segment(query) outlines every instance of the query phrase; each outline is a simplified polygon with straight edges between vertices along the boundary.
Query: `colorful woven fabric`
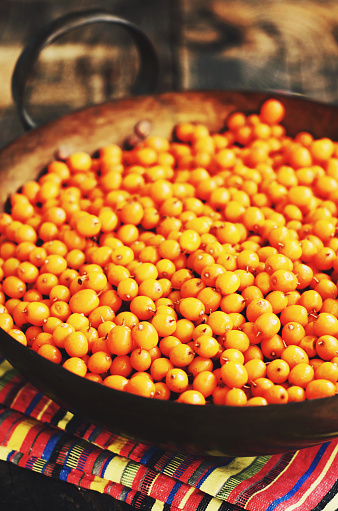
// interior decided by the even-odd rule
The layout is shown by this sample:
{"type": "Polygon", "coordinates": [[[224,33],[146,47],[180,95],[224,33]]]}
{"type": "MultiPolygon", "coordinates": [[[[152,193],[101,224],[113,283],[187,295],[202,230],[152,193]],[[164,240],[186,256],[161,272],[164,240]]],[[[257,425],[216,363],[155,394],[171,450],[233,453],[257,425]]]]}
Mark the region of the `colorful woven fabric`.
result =
{"type": "Polygon", "coordinates": [[[154,511],[225,511],[229,510],[274,511],[292,510],[313,511],[334,511],[338,509],[338,440],[307,449],[280,455],[236,458],[228,457],[217,458],[192,456],[170,452],[131,441],[83,421],[60,407],[26,382],[6,361],[0,360],[0,458],[24,468],[89,489],[108,494],[114,498],[129,503],[139,510],[154,511]]]}

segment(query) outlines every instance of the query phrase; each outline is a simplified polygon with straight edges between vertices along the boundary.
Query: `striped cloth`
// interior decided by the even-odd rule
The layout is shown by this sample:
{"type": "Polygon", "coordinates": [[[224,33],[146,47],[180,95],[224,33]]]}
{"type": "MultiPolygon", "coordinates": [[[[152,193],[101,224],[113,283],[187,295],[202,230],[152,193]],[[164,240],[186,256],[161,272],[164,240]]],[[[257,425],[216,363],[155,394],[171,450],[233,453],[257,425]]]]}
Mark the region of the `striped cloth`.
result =
{"type": "Polygon", "coordinates": [[[280,455],[235,458],[231,457],[200,457],[171,452],[134,442],[83,421],[60,407],[23,379],[5,360],[0,359],[0,459],[13,463],[21,467],[85,488],[108,494],[114,498],[129,503],[136,509],[150,511],[225,511],[232,510],[271,511],[293,510],[312,511],[336,511],[338,507],[338,440],[307,449],[280,455]]]}

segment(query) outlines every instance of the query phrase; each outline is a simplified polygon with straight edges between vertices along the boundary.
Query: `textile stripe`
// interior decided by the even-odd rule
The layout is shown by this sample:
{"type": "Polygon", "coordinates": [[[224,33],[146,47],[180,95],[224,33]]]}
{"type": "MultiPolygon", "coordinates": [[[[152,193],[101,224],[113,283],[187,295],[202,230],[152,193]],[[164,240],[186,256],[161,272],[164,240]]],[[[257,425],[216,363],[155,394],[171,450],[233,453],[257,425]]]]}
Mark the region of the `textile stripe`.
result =
{"type": "MultiPolygon", "coordinates": [[[[318,487],[320,487],[320,484],[324,477],[326,476],[328,467],[331,465],[338,451],[338,447],[337,445],[331,454],[325,465],[313,482],[307,489],[300,499],[296,503],[292,505],[288,504],[288,511],[292,511],[298,508],[301,509],[305,501],[314,491],[318,487]]],[[[323,454],[328,448],[330,444],[326,443],[327,444],[323,444],[311,466],[313,474],[316,467],[315,462],[316,460],[318,464],[323,454]]],[[[305,473],[303,477],[299,480],[298,489],[305,481],[307,478],[305,473]]],[[[308,476],[311,476],[310,468],[308,476]]]]}
{"type": "Polygon", "coordinates": [[[130,461],[126,466],[124,471],[123,471],[121,479],[121,483],[129,487],[132,487],[132,484],[136,476],[137,472],[139,468],[139,465],[132,461],[130,461]]]}
{"type": "Polygon", "coordinates": [[[57,425],[59,428],[64,430],[66,427],[69,421],[72,419],[73,415],[72,413],[68,411],[60,421],[57,425]]]}
{"type": "Polygon", "coordinates": [[[250,465],[237,474],[232,476],[224,483],[222,487],[216,495],[218,499],[226,500],[229,496],[232,490],[238,486],[238,484],[251,478],[259,472],[267,463],[271,458],[271,456],[262,456],[260,457],[256,457],[250,465]]]}
{"type": "Polygon", "coordinates": [[[121,481],[122,475],[125,469],[129,462],[129,460],[125,458],[119,458],[118,456],[114,456],[114,458],[110,461],[103,474],[101,474],[102,478],[104,476],[108,479],[115,481],[121,481]]]}
{"type": "Polygon", "coordinates": [[[47,400],[45,404],[41,410],[36,417],[36,418],[38,421],[42,420],[43,416],[45,413],[49,408],[52,403],[52,401],[51,400],[47,400]]]}
{"type": "Polygon", "coordinates": [[[8,364],[0,362],[0,414],[0,458],[24,468],[85,488],[108,494],[113,498],[123,501],[142,511],[233,511],[247,509],[255,511],[338,511],[338,490],[337,471],[335,463],[338,458],[338,440],[301,451],[279,455],[245,458],[215,457],[201,457],[166,451],[127,439],[102,429],[63,409],[17,375],[8,364]],[[333,483],[334,489],[328,490],[333,483]]]}
{"type": "Polygon", "coordinates": [[[3,393],[5,395],[1,395],[1,403],[8,407],[11,406],[13,401],[16,397],[20,391],[25,385],[25,382],[19,379],[18,376],[14,375],[15,376],[11,379],[9,384],[4,386],[2,390],[1,394],[3,393]]]}
{"type": "Polygon", "coordinates": [[[219,467],[213,470],[212,471],[213,467],[204,475],[201,481],[202,484],[197,485],[201,490],[213,496],[217,495],[219,499],[219,493],[224,485],[224,481],[226,481],[231,477],[242,472],[246,468],[251,465],[255,458],[245,457],[242,458],[234,458],[230,464],[224,467],[219,467]],[[207,477],[212,473],[212,479],[207,477]]]}
{"type": "Polygon", "coordinates": [[[0,357],[0,376],[1,380],[0,385],[0,389],[9,381],[11,373],[12,374],[16,374],[13,368],[8,361],[3,358],[0,357]]]}
{"type": "Polygon", "coordinates": [[[308,478],[315,469],[323,454],[327,448],[329,444],[323,444],[320,448],[315,457],[309,468],[301,478],[297,482],[294,486],[292,490],[282,497],[276,500],[270,504],[266,511],[273,511],[280,503],[285,501],[295,494],[302,485],[308,478]]]}
{"type": "Polygon", "coordinates": [[[261,479],[255,484],[251,486],[236,498],[235,503],[243,507],[244,508],[246,504],[250,502],[251,498],[259,494],[271,485],[277,479],[281,476],[295,455],[295,453],[291,452],[278,458],[276,463],[273,468],[269,471],[267,475],[261,479]]]}
{"type": "Polygon", "coordinates": [[[338,493],[338,479],[337,479],[330,490],[328,492],[321,500],[321,502],[312,510],[315,511],[329,511],[333,510],[336,511],[338,508],[338,502],[337,500],[337,505],[334,509],[332,506],[336,500],[338,493]]]}
{"type": "MultiPolygon", "coordinates": [[[[26,415],[30,415],[36,406],[44,396],[40,393],[37,393],[26,408],[25,413],[26,415]]],[[[15,403],[12,404],[15,406],[15,403]]]]}
{"type": "Polygon", "coordinates": [[[183,459],[183,455],[181,455],[177,453],[173,455],[168,464],[167,464],[163,467],[162,472],[166,475],[170,477],[173,475],[180,465],[183,459]]]}

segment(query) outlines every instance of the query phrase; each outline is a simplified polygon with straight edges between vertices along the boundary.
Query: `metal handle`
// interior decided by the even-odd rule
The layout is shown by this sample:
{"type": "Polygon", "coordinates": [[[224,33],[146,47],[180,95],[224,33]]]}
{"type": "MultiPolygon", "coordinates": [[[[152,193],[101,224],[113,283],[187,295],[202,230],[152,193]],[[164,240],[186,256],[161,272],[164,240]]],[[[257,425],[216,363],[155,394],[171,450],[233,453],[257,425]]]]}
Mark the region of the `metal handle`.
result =
{"type": "Polygon", "coordinates": [[[13,99],[17,107],[20,119],[25,129],[28,130],[35,128],[37,124],[31,117],[27,111],[24,102],[26,83],[32,67],[38,58],[41,51],[65,34],[76,28],[82,27],[89,24],[100,22],[105,22],[110,23],[124,27],[131,35],[135,43],[139,53],[140,63],[138,74],[133,89],[133,94],[139,95],[152,93],[155,89],[159,72],[159,64],[157,54],[151,41],[140,28],[127,20],[117,17],[111,13],[100,10],[87,10],[68,14],[55,20],[46,26],[31,39],[25,47],[17,60],[12,77],[12,93],[13,99]]]}

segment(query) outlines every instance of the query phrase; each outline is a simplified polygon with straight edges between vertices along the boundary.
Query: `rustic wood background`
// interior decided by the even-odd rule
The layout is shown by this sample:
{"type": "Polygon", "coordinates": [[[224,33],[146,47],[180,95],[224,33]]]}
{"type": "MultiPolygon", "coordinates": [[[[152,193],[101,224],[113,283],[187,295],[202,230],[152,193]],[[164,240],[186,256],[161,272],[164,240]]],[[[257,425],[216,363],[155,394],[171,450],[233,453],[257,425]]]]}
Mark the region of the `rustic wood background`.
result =
{"type": "MultiPolygon", "coordinates": [[[[0,148],[23,132],[12,101],[10,85],[13,67],[23,47],[34,33],[52,20],[73,10],[100,8],[108,10],[135,23],[148,34],[157,49],[161,64],[158,91],[190,89],[240,89],[289,91],[305,95],[317,100],[338,103],[338,2],[333,0],[99,0],[94,3],[90,0],[0,0],[0,148]]],[[[137,54],[129,36],[122,29],[103,24],[96,24],[72,32],[42,52],[29,83],[28,96],[29,111],[41,123],[67,112],[115,97],[122,97],[130,92],[137,63],[137,54]]]]}
{"type": "MultiPolygon", "coordinates": [[[[35,32],[54,19],[71,11],[96,7],[108,10],[135,23],[148,34],[157,49],[161,64],[158,91],[193,89],[227,89],[282,90],[304,95],[327,103],[338,103],[338,0],[95,0],[0,0],[0,148],[23,133],[11,96],[11,77],[16,60],[24,46],[35,32]]],[[[123,30],[100,24],[74,31],[44,51],[34,69],[28,92],[29,110],[41,124],[67,112],[116,97],[128,96],[134,78],[137,55],[130,39],[123,30]]],[[[0,502],[4,508],[14,511],[61,510],[80,509],[84,511],[124,511],[132,508],[103,495],[77,488],[16,467],[8,463],[0,462],[0,502]]],[[[230,504],[227,509],[238,509],[230,504]]]]}

